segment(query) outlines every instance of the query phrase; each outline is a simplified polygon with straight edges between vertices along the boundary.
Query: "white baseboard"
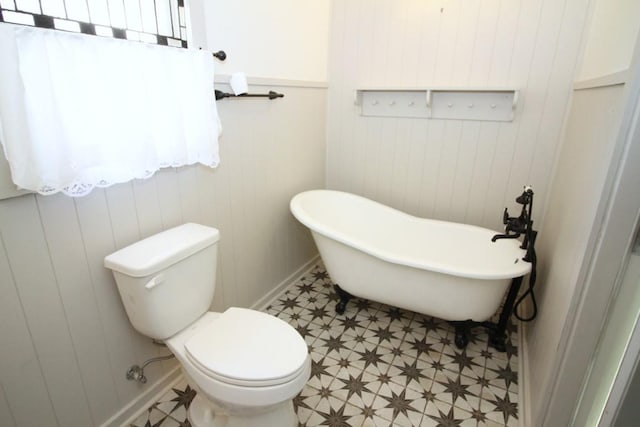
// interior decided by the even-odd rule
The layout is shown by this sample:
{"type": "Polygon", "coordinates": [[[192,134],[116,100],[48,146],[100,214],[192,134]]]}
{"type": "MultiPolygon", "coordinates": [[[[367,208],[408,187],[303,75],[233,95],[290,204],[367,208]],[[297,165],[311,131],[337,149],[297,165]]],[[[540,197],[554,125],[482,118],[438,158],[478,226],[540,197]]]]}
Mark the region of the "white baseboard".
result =
{"type": "Polygon", "coordinates": [[[525,333],[526,328],[524,322],[519,322],[518,327],[518,410],[519,427],[527,427],[531,426],[530,400],[530,393],[528,385],[529,374],[528,369],[528,354],[525,333]]]}
{"type": "Polygon", "coordinates": [[[100,427],[127,427],[149,407],[153,404],[173,386],[182,379],[180,366],[176,366],[142,393],[109,419],[103,423],[100,427]]]}
{"type": "Polygon", "coordinates": [[[256,310],[263,310],[278,297],[284,290],[287,287],[314,266],[319,260],[319,255],[316,255],[305,263],[293,273],[286,278],[282,282],[269,292],[253,304],[250,308],[256,310]]]}

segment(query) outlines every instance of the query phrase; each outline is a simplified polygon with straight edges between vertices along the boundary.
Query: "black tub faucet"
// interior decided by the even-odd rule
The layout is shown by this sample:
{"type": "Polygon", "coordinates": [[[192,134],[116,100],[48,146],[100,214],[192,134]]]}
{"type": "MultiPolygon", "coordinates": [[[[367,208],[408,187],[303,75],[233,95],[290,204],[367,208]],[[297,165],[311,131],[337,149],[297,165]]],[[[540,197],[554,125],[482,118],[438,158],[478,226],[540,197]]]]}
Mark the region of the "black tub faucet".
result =
{"type": "Polygon", "coordinates": [[[526,186],[522,194],[516,198],[516,202],[522,205],[522,209],[520,215],[517,217],[510,217],[506,206],[503,213],[503,224],[505,224],[505,234],[495,234],[491,240],[494,242],[499,239],[506,239],[519,238],[523,233],[525,237],[522,248],[526,248],[530,236],[529,235],[532,227],[531,212],[533,197],[532,187],[526,186]]]}

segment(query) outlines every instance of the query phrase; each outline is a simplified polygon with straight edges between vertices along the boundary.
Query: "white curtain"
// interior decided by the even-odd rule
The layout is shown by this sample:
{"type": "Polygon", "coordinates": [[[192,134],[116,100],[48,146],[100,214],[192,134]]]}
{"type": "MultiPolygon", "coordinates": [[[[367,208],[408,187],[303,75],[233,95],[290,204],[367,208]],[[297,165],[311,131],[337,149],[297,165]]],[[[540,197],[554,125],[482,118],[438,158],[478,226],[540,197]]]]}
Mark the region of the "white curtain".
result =
{"type": "Polygon", "coordinates": [[[213,88],[213,59],[210,53],[8,24],[0,24],[0,139],[11,170],[12,179],[18,187],[44,194],[62,192],[74,196],[87,194],[95,187],[103,187],[137,178],[146,178],[162,167],[175,167],[199,163],[212,167],[218,165],[218,140],[220,129],[213,88]]]}

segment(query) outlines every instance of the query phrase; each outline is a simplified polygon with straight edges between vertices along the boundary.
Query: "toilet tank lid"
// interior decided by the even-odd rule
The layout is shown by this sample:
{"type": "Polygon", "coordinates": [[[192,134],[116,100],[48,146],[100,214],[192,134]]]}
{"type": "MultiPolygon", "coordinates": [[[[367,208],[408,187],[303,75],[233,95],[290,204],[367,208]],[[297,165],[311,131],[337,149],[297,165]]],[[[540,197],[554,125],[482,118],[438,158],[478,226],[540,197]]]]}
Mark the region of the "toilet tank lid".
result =
{"type": "Polygon", "coordinates": [[[215,228],[193,223],[187,223],[151,236],[119,250],[105,257],[104,262],[105,267],[132,277],[144,277],[166,268],[209,246],[215,244],[219,239],[219,231],[215,228]]]}

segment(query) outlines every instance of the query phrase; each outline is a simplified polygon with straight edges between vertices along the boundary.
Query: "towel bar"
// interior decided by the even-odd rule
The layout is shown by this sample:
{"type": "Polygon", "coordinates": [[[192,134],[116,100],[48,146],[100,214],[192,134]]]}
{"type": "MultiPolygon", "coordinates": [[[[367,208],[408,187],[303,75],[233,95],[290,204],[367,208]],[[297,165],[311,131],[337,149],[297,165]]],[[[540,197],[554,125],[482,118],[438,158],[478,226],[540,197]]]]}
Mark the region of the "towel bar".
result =
{"type": "Polygon", "coordinates": [[[284,97],[284,95],[273,91],[269,91],[268,93],[264,94],[249,94],[251,93],[236,95],[229,93],[223,92],[215,89],[215,95],[216,101],[226,98],[235,98],[258,97],[266,97],[271,100],[284,97]]]}
{"type": "MultiPolygon", "coordinates": [[[[271,100],[284,97],[284,94],[277,93],[273,91],[269,91],[267,94],[252,94],[248,93],[237,95],[230,93],[223,92],[219,90],[215,90],[215,97],[216,101],[226,98],[256,97],[266,97],[271,100]]],[[[221,50],[212,54],[213,56],[221,61],[225,60],[227,56],[224,51],[221,50]]]]}

